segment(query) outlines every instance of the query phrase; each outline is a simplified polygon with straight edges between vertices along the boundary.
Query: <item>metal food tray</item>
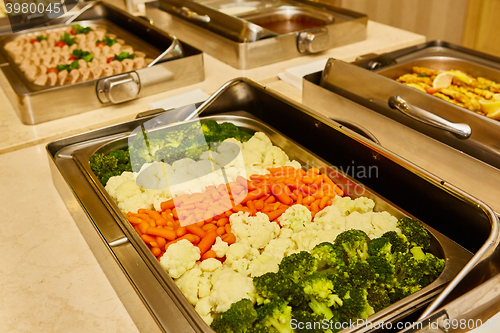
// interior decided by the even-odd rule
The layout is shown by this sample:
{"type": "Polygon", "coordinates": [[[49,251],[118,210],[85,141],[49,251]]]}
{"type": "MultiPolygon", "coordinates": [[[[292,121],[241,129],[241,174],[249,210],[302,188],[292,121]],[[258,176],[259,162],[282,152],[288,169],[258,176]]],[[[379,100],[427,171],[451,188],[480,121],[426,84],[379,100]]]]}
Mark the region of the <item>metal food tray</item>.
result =
{"type": "MultiPolygon", "coordinates": [[[[475,199],[355,133],[248,79],[235,79],[226,84],[199,107],[203,116],[222,121],[230,121],[251,131],[262,131],[268,134],[274,144],[280,147],[293,159],[319,166],[337,182],[346,189],[346,193],[356,196],[362,195],[374,198],[377,210],[386,210],[398,217],[409,215],[425,221],[433,236],[432,252],[447,259],[445,271],[437,280],[417,293],[369,317],[372,322],[398,321],[428,303],[441,292],[450,292],[492,249],[498,236],[498,221],[491,209],[475,199]],[[377,168],[378,177],[363,179],[363,184],[342,172],[348,166],[377,168]],[[333,142],[338,149],[332,149],[317,142],[333,142]],[[461,231],[463,227],[472,228],[465,238],[461,231]],[[476,253],[471,259],[468,251],[476,253]],[[377,190],[378,195],[366,186],[377,190]]],[[[93,152],[124,147],[131,132],[142,124],[159,119],[154,115],[56,141],[46,145],[54,183],[81,231],[139,329],[178,332],[210,332],[209,328],[197,314],[135,232],[90,170],[87,159],[93,152]]],[[[365,326],[357,331],[369,330],[365,326]]]]}
{"type": "Polygon", "coordinates": [[[200,51],[151,25],[144,20],[135,17],[122,10],[102,2],[95,2],[91,7],[80,14],[78,20],[70,24],[54,25],[47,29],[54,29],[77,23],[84,25],[104,27],[126,41],[126,43],[154,58],[160,57],[153,66],[111,76],[77,83],[51,87],[35,85],[27,79],[4,48],[4,44],[20,35],[40,31],[40,27],[0,38],[0,66],[4,75],[0,75],[0,83],[23,123],[30,125],[64,117],[162,92],[204,80],[203,58],[200,51]]]}
{"type": "Polygon", "coordinates": [[[353,64],[348,64],[338,60],[330,59],[322,74],[320,85],[325,88],[369,108],[469,155],[500,170],[500,121],[494,120],[477,113],[455,105],[395,81],[397,77],[411,71],[412,66],[424,66],[439,70],[459,69],[475,77],[482,76],[500,83],[500,58],[495,57],[440,41],[434,41],[358,61],[353,64]],[[401,111],[390,106],[390,98],[395,95],[401,97],[410,108],[401,111]],[[461,135],[465,124],[470,127],[470,137],[461,135]],[[454,135],[454,131],[459,135],[454,135]]]}
{"type": "Polygon", "coordinates": [[[256,9],[236,15],[225,14],[221,9],[225,6],[235,5],[245,3],[231,0],[212,2],[214,1],[162,0],[157,4],[146,4],[146,13],[165,30],[174,33],[180,38],[188,41],[208,54],[238,69],[249,69],[293,58],[301,55],[321,52],[331,48],[357,42],[366,39],[368,19],[366,15],[336,7],[326,2],[306,0],[280,0],[273,2],[266,0],[253,2],[256,9]],[[279,10],[282,19],[293,19],[294,17],[313,18],[322,22],[320,27],[289,32],[281,34],[262,27],[254,23],[263,22],[259,19],[254,21],[256,17],[263,17],[279,10]]]}

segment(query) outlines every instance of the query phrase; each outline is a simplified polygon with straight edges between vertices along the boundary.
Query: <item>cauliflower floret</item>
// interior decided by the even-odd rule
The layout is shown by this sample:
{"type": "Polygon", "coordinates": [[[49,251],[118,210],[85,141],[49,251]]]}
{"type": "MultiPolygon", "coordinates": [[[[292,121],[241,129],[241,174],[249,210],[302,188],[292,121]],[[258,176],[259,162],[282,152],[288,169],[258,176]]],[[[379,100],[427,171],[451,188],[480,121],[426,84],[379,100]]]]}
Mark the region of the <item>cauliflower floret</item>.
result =
{"type": "Polygon", "coordinates": [[[174,279],[181,277],[187,271],[194,267],[196,263],[201,257],[200,253],[200,249],[187,240],[183,239],[176,243],[169,246],[164,254],[161,258],[160,263],[171,277],[174,279]]]}
{"type": "Polygon", "coordinates": [[[178,279],[174,281],[184,295],[192,305],[196,305],[200,299],[207,297],[210,295],[212,287],[211,280],[211,273],[207,273],[202,271],[198,264],[195,267],[189,270],[178,279]]]}
{"type": "Polygon", "coordinates": [[[304,230],[300,231],[302,232],[292,234],[292,239],[296,244],[297,250],[300,251],[310,251],[314,246],[318,244],[317,240],[319,235],[321,234],[322,230],[308,229],[304,230]]]}
{"type": "Polygon", "coordinates": [[[297,204],[290,207],[279,217],[278,216],[278,221],[282,227],[289,226],[294,232],[298,232],[307,228],[307,226],[311,223],[312,219],[311,211],[307,207],[297,204]]]}
{"type": "Polygon", "coordinates": [[[217,150],[219,154],[214,160],[214,161],[221,166],[230,167],[228,166],[240,165],[240,166],[244,165],[244,161],[240,151],[242,146],[240,142],[233,138],[229,138],[221,143],[217,150]]]}
{"type": "Polygon", "coordinates": [[[215,251],[217,257],[220,258],[224,257],[229,247],[228,243],[224,242],[221,238],[222,237],[217,237],[215,242],[211,249],[215,251]]]}
{"type": "Polygon", "coordinates": [[[170,190],[173,198],[185,194],[189,194],[203,192],[206,188],[204,184],[200,180],[189,174],[181,172],[176,172],[173,176],[168,178],[170,186],[170,190]],[[171,184],[174,183],[174,185],[171,184]]]}
{"type": "Polygon", "coordinates": [[[279,264],[281,261],[281,259],[274,258],[270,256],[266,255],[260,255],[257,259],[253,260],[250,266],[251,276],[252,277],[260,276],[266,273],[271,272],[276,273],[279,269],[279,264]]]}
{"type": "Polygon", "coordinates": [[[196,312],[200,315],[207,325],[211,324],[213,320],[213,318],[211,314],[212,310],[212,306],[210,302],[210,297],[208,296],[199,300],[196,304],[195,308],[196,312]]]}
{"type": "Polygon", "coordinates": [[[249,150],[251,149],[243,149],[242,154],[244,160],[245,166],[252,166],[261,165],[262,163],[262,155],[260,152],[249,150]]]}
{"type": "Polygon", "coordinates": [[[253,279],[231,270],[226,270],[221,274],[213,285],[212,292],[210,296],[210,302],[215,312],[223,312],[228,310],[231,304],[236,302],[244,298],[248,298],[254,303],[256,299],[252,295],[256,293],[253,282],[253,279]]]}
{"type": "Polygon", "coordinates": [[[346,216],[350,214],[355,211],[361,213],[372,212],[375,205],[374,201],[368,198],[364,197],[360,197],[353,200],[349,197],[340,197],[338,196],[334,198],[333,204],[339,207],[343,215],[346,216]]]}
{"type": "Polygon", "coordinates": [[[262,254],[276,259],[281,260],[286,256],[297,249],[295,242],[290,238],[277,238],[270,241],[268,245],[263,250],[262,254]]]}
{"type": "Polygon", "coordinates": [[[265,168],[271,168],[284,165],[288,160],[288,157],[284,151],[280,148],[275,146],[271,146],[265,154],[265,156],[262,165],[265,168]]]}
{"type": "Polygon", "coordinates": [[[173,170],[169,164],[165,164],[161,162],[154,162],[142,165],[140,172],[136,174],[136,184],[140,187],[144,189],[167,189],[167,183],[166,176],[173,175],[173,170]]]}
{"type": "Polygon", "coordinates": [[[226,256],[225,265],[242,274],[248,277],[251,273],[251,265],[252,261],[256,259],[260,254],[258,250],[254,248],[247,244],[237,242],[229,246],[228,250],[226,252],[226,256]]]}
{"type": "Polygon", "coordinates": [[[185,172],[196,177],[201,177],[207,175],[211,173],[215,170],[216,166],[214,163],[209,160],[201,160],[194,163],[188,165],[185,172]]]}
{"type": "Polygon", "coordinates": [[[183,158],[172,163],[172,169],[177,173],[178,171],[185,172],[187,171],[188,166],[196,162],[192,159],[188,158],[183,158]]]}
{"type": "Polygon", "coordinates": [[[236,214],[232,214],[229,218],[232,232],[236,237],[237,242],[240,243],[247,244],[257,249],[262,249],[268,244],[270,240],[276,238],[279,234],[280,228],[278,224],[274,222],[270,222],[267,215],[259,212],[257,212],[256,216],[251,216],[247,213],[240,212],[236,214]]]}
{"type": "Polygon", "coordinates": [[[199,265],[199,268],[204,272],[211,272],[211,273],[222,267],[222,263],[218,260],[214,258],[204,259],[199,265]]]}
{"type": "Polygon", "coordinates": [[[234,167],[225,168],[224,171],[225,171],[228,182],[236,181],[237,176],[241,176],[247,179],[245,170],[243,166],[242,167],[238,167],[232,166],[234,167]]]}
{"type": "Polygon", "coordinates": [[[396,230],[397,219],[393,216],[386,212],[370,212],[362,214],[356,211],[346,217],[346,227],[349,229],[357,229],[362,230],[371,238],[376,238],[382,236],[383,233],[390,230],[396,230]]]}
{"type": "Polygon", "coordinates": [[[300,163],[298,161],[294,160],[289,160],[283,165],[287,166],[291,166],[295,168],[296,169],[301,169],[302,167],[300,163]]]}
{"type": "Polygon", "coordinates": [[[218,169],[214,172],[209,173],[202,176],[197,179],[203,184],[203,185],[207,187],[211,185],[212,185],[216,186],[225,182],[224,175],[223,177],[222,170],[216,165],[215,165],[218,169]]]}
{"type": "Polygon", "coordinates": [[[243,143],[243,148],[246,150],[254,151],[260,153],[262,157],[264,157],[269,148],[273,145],[272,144],[270,140],[265,133],[261,132],[256,132],[247,142],[243,143]]]}
{"type": "Polygon", "coordinates": [[[117,200],[117,188],[124,182],[128,180],[132,180],[132,182],[135,178],[133,173],[125,171],[119,176],[114,176],[110,178],[106,184],[105,188],[108,193],[113,199],[117,200]]]}
{"type": "Polygon", "coordinates": [[[218,153],[214,151],[208,150],[204,152],[200,155],[200,160],[209,160],[214,161],[218,155],[218,153]]]}
{"type": "Polygon", "coordinates": [[[326,207],[322,210],[317,213],[314,218],[313,223],[309,224],[310,228],[317,229],[328,230],[333,229],[346,230],[346,218],[342,213],[340,208],[336,205],[332,205],[326,207]]]}

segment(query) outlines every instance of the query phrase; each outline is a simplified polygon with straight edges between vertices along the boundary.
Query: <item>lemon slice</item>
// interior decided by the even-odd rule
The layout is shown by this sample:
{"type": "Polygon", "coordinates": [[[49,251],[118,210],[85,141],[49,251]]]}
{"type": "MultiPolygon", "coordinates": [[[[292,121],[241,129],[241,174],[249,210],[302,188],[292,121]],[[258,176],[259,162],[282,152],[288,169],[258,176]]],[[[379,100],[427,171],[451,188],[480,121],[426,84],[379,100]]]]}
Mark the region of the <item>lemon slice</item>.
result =
{"type": "Polygon", "coordinates": [[[494,94],[492,100],[496,101],[500,101],[500,95],[499,93],[495,93],[497,94],[494,94]]]}
{"type": "Polygon", "coordinates": [[[481,99],[479,102],[481,109],[488,117],[492,118],[493,113],[494,114],[498,114],[496,116],[497,118],[500,114],[500,100],[488,100],[481,99]]]}
{"type": "Polygon", "coordinates": [[[423,88],[419,85],[415,83],[405,83],[406,85],[414,88],[419,90],[423,92],[426,92],[424,88],[423,88]]]}
{"type": "Polygon", "coordinates": [[[444,88],[448,88],[451,84],[453,79],[455,76],[455,74],[451,72],[444,72],[437,75],[433,82],[433,88],[438,89],[444,88]]]}
{"type": "Polygon", "coordinates": [[[472,82],[472,78],[471,78],[465,73],[461,71],[457,70],[451,70],[449,72],[454,74],[457,79],[467,84],[471,84],[472,82]]]}
{"type": "Polygon", "coordinates": [[[499,120],[500,120],[500,109],[498,109],[498,110],[492,113],[488,113],[487,116],[488,117],[492,119],[499,120]]]}

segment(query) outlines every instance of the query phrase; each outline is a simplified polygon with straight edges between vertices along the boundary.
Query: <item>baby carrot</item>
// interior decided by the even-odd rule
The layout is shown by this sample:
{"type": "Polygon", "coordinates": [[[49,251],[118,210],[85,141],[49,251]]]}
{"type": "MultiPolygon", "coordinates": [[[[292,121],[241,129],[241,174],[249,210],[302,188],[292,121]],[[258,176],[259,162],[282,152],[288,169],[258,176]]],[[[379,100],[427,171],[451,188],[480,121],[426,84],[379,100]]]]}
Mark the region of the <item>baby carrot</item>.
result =
{"type": "Polygon", "coordinates": [[[172,209],[176,207],[175,206],[174,199],[170,199],[166,201],[165,201],[160,204],[161,209],[164,211],[168,209],[172,209]]]}
{"type": "Polygon", "coordinates": [[[171,241],[177,238],[177,237],[176,233],[172,230],[167,229],[165,228],[161,228],[149,227],[146,232],[146,233],[150,235],[159,236],[171,241]]]}
{"type": "Polygon", "coordinates": [[[227,233],[221,236],[222,240],[230,245],[236,242],[236,238],[234,234],[230,233],[227,233]]]}
{"type": "Polygon", "coordinates": [[[157,236],[156,239],[156,243],[157,243],[159,248],[162,249],[164,249],[167,242],[165,238],[157,236]]]}
{"type": "Polygon", "coordinates": [[[211,231],[209,230],[213,230],[217,229],[217,226],[213,224],[208,223],[210,224],[206,224],[202,227],[202,231],[203,230],[207,232],[211,231]]]}
{"type": "Polygon", "coordinates": [[[141,237],[141,238],[146,244],[150,244],[152,242],[156,242],[156,238],[150,236],[146,234],[143,234],[141,237]]]}
{"type": "Polygon", "coordinates": [[[230,220],[226,217],[222,218],[221,218],[217,221],[217,225],[218,227],[225,226],[229,221],[230,220]]]}
{"type": "Polygon", "coordinates": [[[321,209],[325,208],[330,198],[329,196],[324,196],[324,197],[320,199],[319,208],[321,209]]]}
{"type": "Polygon", "coordinates": [[[259,210],[263,209],[264,205],[264,201],[261,199],[253,201],[254,203],[255,209],[261,211],[259,210]]]}
{"type": "Polygon", "coordinates": [[[214,250],[210,250],[206,252],[202,255],[201,260],[205,260],[211,258],[216,258],[216,252],[214,250]]]}
{"type": "Polygon", "coordinates": [[[139,224],[143,221],[139,218],[134,216],[129,216],[128,219],[129,222],[133,224],[139,224]]]}
{"type": "Polygon", "coordinates": [[[158,247],[153,247],[152,246],[151,251],[153,254],[154,255],[157,257],[160,255],[161,255],[162,252],[160,248],[158,247]]]}
{"type": "Polygon", "coordinates": [[[262,186],[262,187],[247,193],[246,197],[240,202],[243,204],[245,203],[249,200],[254,200],[258,199],[267,194],[270,193],[270,189],[269,186],[262,186]]]}
{"type": "Polygon", "coordinates": [[[165,250],[166,249],[171,245],[174,244],[179,241],[183,239],[185,239],[189,241],[194,244],[195,244],[199,243],[200,239],[201,238],[193,234],[187,234],[185,235],[167,243],[165,246],[165,250]]]}
{"type": "Polygon", "coordinates": [[[142,234],[146,233],[146,231],[150,226],[148,222],[142,221],[140,225],[138,226],[140,231],[141,231],[142,234]]]}
{"type": "Polygon", "coordinates": [[[203,237],[197,245],[200,250],[201,255],[202,255],[210,249],[215,242],[217,237],[219,236],[215,230],[211,230],[213,231],[208,232],[205,237],[203,237]]]}
{"type": "Polygon", "coordinates": [[[204,238],[206,234],[207,233],[198,226],[194,224],[190,224],[185,227],[188,232],[192,234],[196,235],[201,238],[204,238]]]}
{"type": "Polygon", "coordinates": [[[184,227],[180,227],[176,229],[175,228],[175,232],[177,237],[181,237],[185,235],[187,232],[186,228],[184,227]]]}
{"type": "Polygon", "coordinates": [[[222,235],[226,233],[226,231],[225,227],[221,226],[222,227],[218,227],[216,231],[217,231],[218,235],[222,235]]]}
{"type": "Polygon", "coordinates": [[[279,217],[280,216],[285,212],[287,208],[280,208],[282,209],[275,210],[271,212],[265,214],[269,217],[270,222],[271,221],[272,221],[279,217]]]}
{"type": "Polygon", "coordinates": [[[161,218],[160,212],[159,214],[157,211],[151,210],[147,210],[146,213],[148,216],[155,220],[157,220],[161,218]]]}
{"type": "Polygon", "coordinates": [[[250,200],[248,202],[247,200],[247,205],[250,210],[250,215],[256,215],[257,210],[255,206],[254,201],[250,200]]]}
{"type": "Polygon", "coordinates": [[[277,184],[273,185],[271,190],[272,190],[273,195],[281,202],[285,204],[291,204],[293,200],[285,191],[285,187],[287,186],[281,186],[280,184],[277,184]]]}

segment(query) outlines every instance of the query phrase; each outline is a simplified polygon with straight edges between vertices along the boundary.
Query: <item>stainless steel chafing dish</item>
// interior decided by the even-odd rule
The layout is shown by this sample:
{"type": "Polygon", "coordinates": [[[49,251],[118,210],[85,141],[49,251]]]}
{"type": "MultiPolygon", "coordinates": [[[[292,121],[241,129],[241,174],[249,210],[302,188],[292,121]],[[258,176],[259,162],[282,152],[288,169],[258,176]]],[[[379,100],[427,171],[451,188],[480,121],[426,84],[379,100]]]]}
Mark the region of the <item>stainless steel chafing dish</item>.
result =
{"type": "Polygon", "coordinates": [[[326,2],[305,0],[247,1],[223,0],[192,1],[186,0],[160,0],[159,6],[147,4],[147,15],[163,28],[175,34],[180,38],[188,41],[205,52],[239,69],[248,69],[296,57],[304,54],[317,53],[335,47],[352,43],[366,39],[367,16],[333,6],[326,2]]]}
{"type": "Polygon", "coordinates": [[[500,168],[500,122],[468,110],[402,84],[394,80],[402,74],[411,72],[413,66],[429,67],[438,70],[461,70],[475,77],[481,76],[496,81],[500,80],[500,58],[494,57],[448,43],[435,41],[376,56],[369,56],[352,64],[332,59],[328,63],[321,75],[320,86],[352,100],[413,129],[425,134],[496,168],[500,168]]]}
{"type": "Polygon", "coordinates": [[[0,66],[4,75],[0,75],[0,82],[21,120],[24,124],[35,124],[123,102],[204,80],[203,60],[201,51],[156,28],[145,21],[103,2],[94,2],[79,13],[78,17],[71,17],[65,24],[51,25],[48,29],[54,29],[77,23],[90,26],[105,27],[130,43],[135,49],[142,50],[154,61],[149,66],[133,71],[97,79],[60,86],[38,86],[28,80],[4,48],[6,43],[20,35],[28,33],[35,33],[43,29],[36,28],[2,37],[0,41],[0,66]]]}
{"type": "MultiPolygon", "coordinates": [[[[250,131],[263,131],[293,159],[320,167],[353,196],[368,196],[376,201],[376,210],[386,210],[398,217],[413,216],[425,222],[433,236],[432,252],[447,259],[446,269],[435,282],[413,295],[373,315],[368,319],[374,323],[403,320],[411,313],[423,307],[439,294],[451,295],[458,283],[473,274],[465,288],[471,288],[480,283],[493,271],[485,272],[485,265],[498,249],[498,220],[495,214],[481,202],[414,165],[400,158],[362,136],[247,79],[236,79],[227,83],[197,109],[203,116],[221,121],[230,121],[250,131]],[[352,166],[377,169],[377,176],[355,179],[340,170],[351,170],[352,166]],[[335,149],[317,142],[329,142],[335,145],[335,149]]],[[[90,170],[87,158],[97,151],[103,152],[127,146],[127,139],[134,129],[146,122],[156,122],[158,128],[175,125],[170,122],[181,119],[174,110],[157,118],[153,115],[53,142],[46,145],[54,183],[83,234],[140,330],[178,332],[210,332],[209,328],[196,313],[134,231],[90,170]]],[[[193,109],[183,109],[184,114],[192,114],[193,109]]],[[[356,331],[369,330],[367,326],[356,331]]]]}

